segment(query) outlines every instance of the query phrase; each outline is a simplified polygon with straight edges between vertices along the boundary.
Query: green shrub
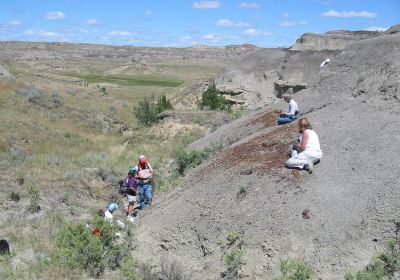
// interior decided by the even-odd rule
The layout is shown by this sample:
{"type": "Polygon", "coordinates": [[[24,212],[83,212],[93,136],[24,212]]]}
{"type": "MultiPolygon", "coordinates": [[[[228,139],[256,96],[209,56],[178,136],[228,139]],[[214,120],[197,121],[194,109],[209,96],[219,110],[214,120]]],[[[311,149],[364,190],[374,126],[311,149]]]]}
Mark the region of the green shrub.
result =
{"type": "Polygon", "coordinates": [[[70,268],[79,268],[88,272],[91,277],[97,278],[102,275],[106,267],[113,270],[121,266],[130,252],[130,247],[125,244],[131,243],[131,240],[121,243],[117,243],[117,227],[113,224],[105,221],[100,217],[96,217],[91,223],[92,227],[100,229],[101,234],[99,237],[92,234],[91,229],[87,227],[85,223],[74,224],[68,223],[63,226],[56,235],[55,242],[57,250],[57,257],[60,262],[70,268]]]}
{"type": "Polygon", "coordinates": [[[138,275],[135,268],[136,266],[136,264],[134,260],[131,256],[124,258],[124,261],[121,266],[120,273],[121,279],[126,280],[143,280],[138,275]]]}
{"type": "Polygon", "coordinates": [[[173,154],[176,159],[176,161],[178,165],[178,170],[179,174],[184,175],[185,171],[189,168],[191,168],[200,165],[204,160],[208,158],[210,151],[209,149],[205,149],[202,151],[186,151],[183,145],[179,145],[173,150],[173,154]]]}
{"type": "Polygon", "coordinates": [[[384,263],[384,267],[385,275],[387,275],[391,277],[393,277],[395,272],[399,272],[400,270],[400,237],[395,238],[389,241],[386,248],[385,252],[380,256],[380,258],[384,263]]]}
{"type": "Polygon", "coordinates": [[[345,276],[345,280],[380,280],[385,278],[383,277],[388,275],[389,279],[394,279],[396,273],[400,272],[400,238],[396,237],[395,239],[389,240],[386,249],[373,263],[368,265],[364,270],[355,272],[348,272],[345,276]]]}
{"type": "Polygon", "coordinates": [[[164,95],[160,97],[159,97],[157,101],[155,103],[151,101],[155,98],[146,98],[142,101],[139,102],[139,104],[134,110],[135,117],[138,119],[139,124],[147,126],[150,126],[158,121],[157,116],[160,113],[166,110],[171,110],[174,108],[173,107],[169,100],[164,95]]]}
{"type": "Polygon", "coordinates": [[[239,233],[235,231],[232,231],[228,233],[227,239],[229,243],[229,244],[233,244],[238,238],[239,240],[240,235],[239,233]]]}
{"type": "Polygon", "coordinates": [[[373,264],[368,266],[365,270],[352,273],[353,272],[349,272],[344,276],[345,280],[383,280],[385,275],[384,268],[384,264],[381,260],[376,260],[373,264]]]}
{"type": "Polygon", "coordinates": [[[161,274],[163,278],[161,279],[167,279],[186,280],[190,280],[192,279],[192,275],[191,271],[185,268],[181,262],[175,259],[163,259],[161,262],[161,269],[160,274],[161,274]]]}
{"type": "Polygon", "coordinates": [[[238,249],[234,249],[227,253],[225,257],[225,264],[226,268],[225,277],[227,279],[235,279],[239,276],[239,271],[243,265],[244,264],[243,259],[243,255],[244,255],[243,251],[238,249]]]}
{"type": "Polygon", "coordinates": [[[241,188],[239,190],[238,194],[241,195],[245,195],[247,192],[247,187],[245,186],[241,186],[241,188]]]}
{"type": "Polygon", "coordinates": [[[34,213],[39,212],[40,210],[39,201],[40,197],[39,192],[36,186],[37,185],[31,184],[28,189],[28,191],[30,198],[30,202],[28,208],[29,212],[34,213]]]}
{"type": "Polygon", "coordinates": [[[154,270],[154,269],[153,265],[149,262],[146,262],[138,264],[138,275],[140,276],[141,280],[152,280],[157,279],[157,274],[154,270]]]}
{"type": "Polygon", "coordinates": [[[310,280],[315,278],[314,274],[311,268],[304,261],[297,259],[292,259],[288,259],[282,260],[280,264],[280,269],[282,276],[276,280],[310,280]]]}
{"type": "Polygon", "coordinates": [[[163,95],[159,97],[157,101],[156,106],[158,113],[160,113],[167,110],[173,110],[173,106],[169,100],[167,99],[165,95],[163,95]]]}
{"type": "Polygon", "coordinates": [[[229,112],[231,109],[231,105],[227,103],[226,99],[222,96],[219,93],[216,87],[215,81],[212,81],[212,82],[208,87],[206,91],[202,94],[202,98],[199,102],[199,108],[202,110],[224,110],[229,112]]]}

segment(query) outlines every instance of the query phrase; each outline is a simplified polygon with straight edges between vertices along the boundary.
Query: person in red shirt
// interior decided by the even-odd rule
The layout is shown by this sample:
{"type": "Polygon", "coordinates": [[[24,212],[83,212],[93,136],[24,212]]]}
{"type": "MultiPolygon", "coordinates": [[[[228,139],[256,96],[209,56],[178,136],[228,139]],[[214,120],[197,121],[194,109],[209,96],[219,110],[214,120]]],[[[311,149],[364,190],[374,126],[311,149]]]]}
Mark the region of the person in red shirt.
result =
{"type": "Polygon", "coordinates": [[[140,209],[144,209],[146,205],[150,205],[152,201],[153,197],[153,188],[151,184],[152,182],[153,173],[153,169],[149,163],[147,161],[144,155],[140,155],[138,165],[137,163],[136,169],[138,170],[137,174],[138,184],[138,190],[140,194],[140,209]]]}

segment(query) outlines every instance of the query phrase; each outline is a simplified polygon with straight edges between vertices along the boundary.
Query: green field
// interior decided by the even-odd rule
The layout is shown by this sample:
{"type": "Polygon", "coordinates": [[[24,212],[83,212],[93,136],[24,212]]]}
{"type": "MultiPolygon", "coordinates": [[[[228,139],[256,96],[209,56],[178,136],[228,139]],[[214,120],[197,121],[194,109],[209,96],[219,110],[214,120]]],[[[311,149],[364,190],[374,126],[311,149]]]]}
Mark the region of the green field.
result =
{"type": "Polygon", "coordinates": [[[180,80],[165,79],[161,79],[143,76],[135,76],[113,75],[106,75],[108,76],[102,75],[90,74],[68,73],[64,73],[65,76],[69,76],[79,78],[84,80],[90,83],[108,83],[115,84],[123,86],[148,86],[171,87],[176,87],[182,84],[184,82],[180,80]]]}

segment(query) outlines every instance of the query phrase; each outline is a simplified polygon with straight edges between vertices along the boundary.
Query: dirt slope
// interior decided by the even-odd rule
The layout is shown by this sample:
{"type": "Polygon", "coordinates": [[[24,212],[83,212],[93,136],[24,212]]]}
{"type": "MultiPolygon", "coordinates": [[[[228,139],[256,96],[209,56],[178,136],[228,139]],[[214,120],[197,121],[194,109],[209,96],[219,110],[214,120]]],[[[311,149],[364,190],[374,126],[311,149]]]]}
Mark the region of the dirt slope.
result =
{"type": "MultiPolygon", "coordinates": [[[[260,113],[224,126],[191,148],[201,147],[222,139],[227,147],[187,175],[181,187],[168,196],[158,198],[151,209],[144,210],[136,232],[137,243],[136,254],[142,258],[156,259],[166,257],[178,258],[195,271],[195,279],[220,279],[220,273],[224,271],[224,255],[233,248],[240,247],[244,250],[246,263],[241,272],[244,279],[272,279],[278,268],[279,260],[288,256],[302,257],[311,264],[319,279],[342,279],[346,270],[364,267],[394,233],[394,221],[400,221],[399,158],[400,134],[398,128],[400,117],[399,87],[400,69],[400,34],[396,33],[365,40],[349,45],[326,67],[316,72],[315,82],[307,89],[296,94],[295,98],[319,135],[324,156],[312,175],[302,172],[293,172],[283,167],[285,150],[288,143],[296,139],[296,124],[275,127],[270,113],[260,113]],[[226,239],[230,232],[237,232],[241,237],[229,246],[226,239]],[[303,219],[303,210],[309,210],[310,219],[303,219]]],[[[277,107],[286,106],[281,102],[277,107]]]]}

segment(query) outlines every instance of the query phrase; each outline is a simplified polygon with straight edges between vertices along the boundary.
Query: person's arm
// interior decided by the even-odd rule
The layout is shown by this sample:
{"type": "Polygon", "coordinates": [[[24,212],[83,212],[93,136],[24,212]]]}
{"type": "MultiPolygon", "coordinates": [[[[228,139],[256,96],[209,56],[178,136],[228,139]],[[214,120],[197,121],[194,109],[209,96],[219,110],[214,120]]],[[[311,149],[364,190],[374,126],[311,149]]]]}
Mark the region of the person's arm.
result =
{"type": "Polygon", "coordinates": [[[307,145],[308,141],[308,133],[309,132],[305,131],[303,133],[302,139],[299,146],[300,151],[304,151],[307,145]]]}
{"type": "Polygon", "coordinates": [[[153,177],[153,169],[149,163],[147,163],[150,173],[150,177],[153,177]]]}

